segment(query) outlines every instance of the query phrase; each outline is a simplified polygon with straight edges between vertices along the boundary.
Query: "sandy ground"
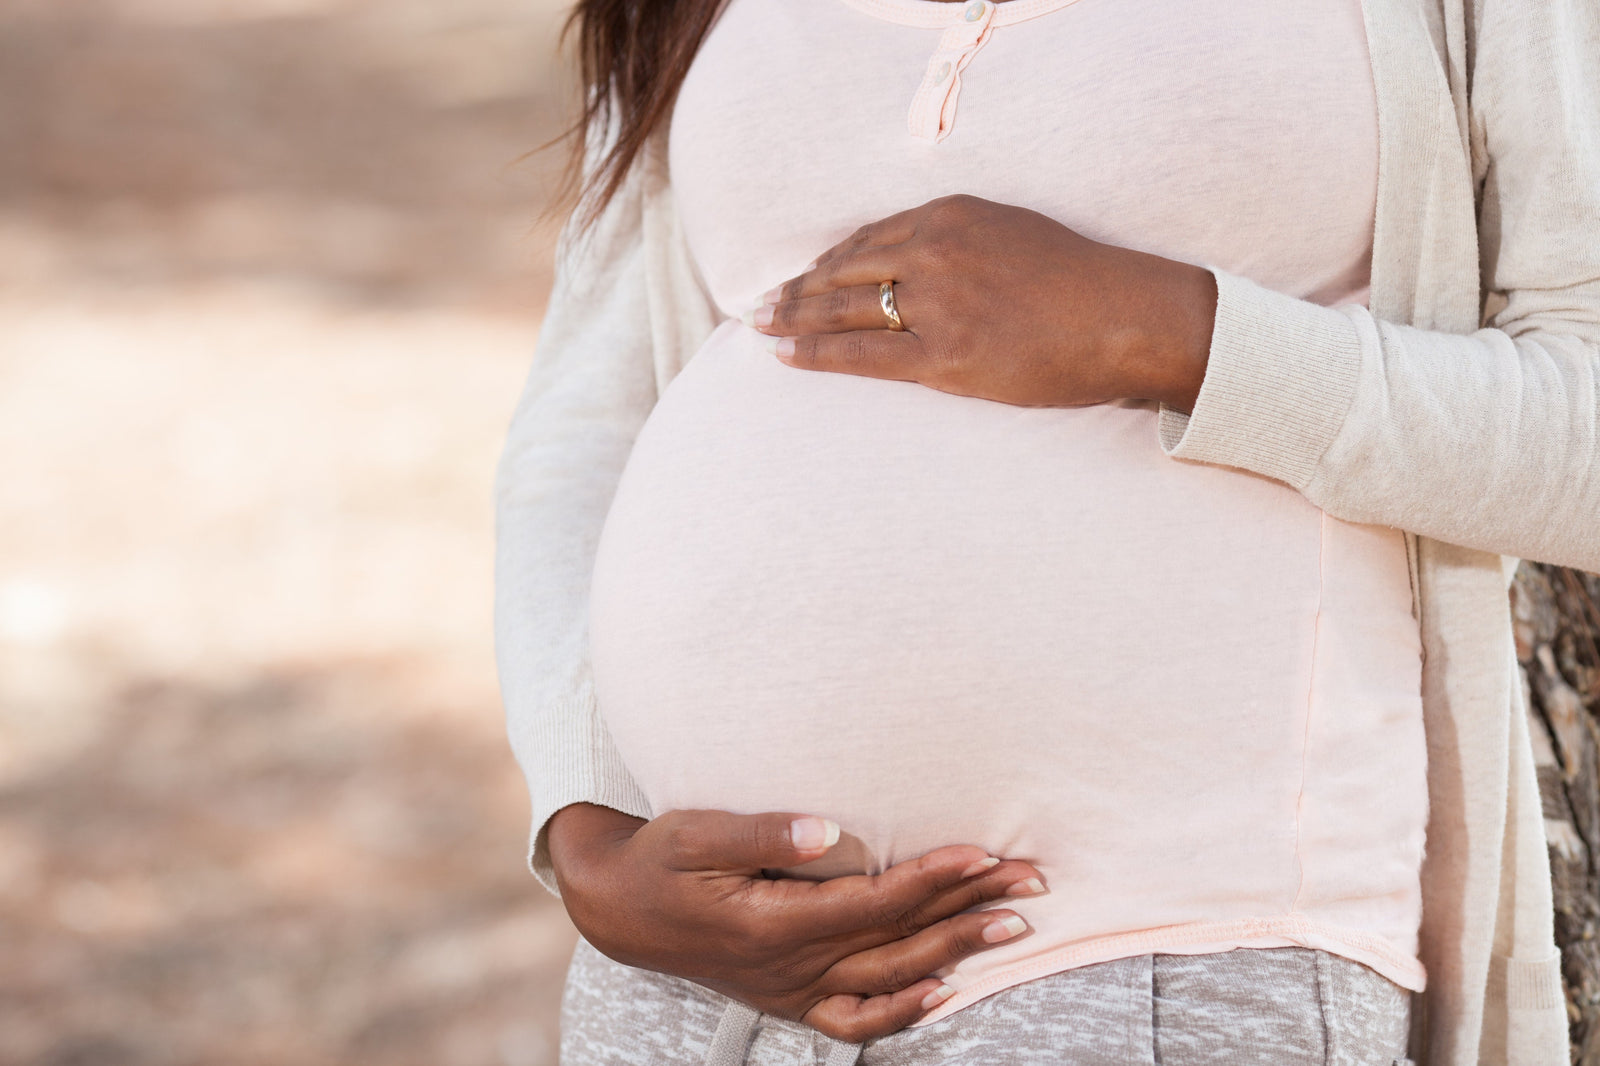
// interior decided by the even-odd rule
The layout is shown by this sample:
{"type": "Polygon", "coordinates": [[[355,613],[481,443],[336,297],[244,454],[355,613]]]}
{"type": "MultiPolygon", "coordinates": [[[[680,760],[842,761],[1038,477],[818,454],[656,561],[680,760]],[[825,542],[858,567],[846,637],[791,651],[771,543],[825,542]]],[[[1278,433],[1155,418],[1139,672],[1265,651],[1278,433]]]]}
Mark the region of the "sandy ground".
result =
{"type": "Polygon", "coordinates": [[[554,1062],[556,996],[573,935],[563,913],[522,867],[527,795],[503,737],[490,645],[491,478],[497,449],[532,350],[548,274],[550,225],[537,222],[552,163],[516,159],[556,130],[563,73],[551,56],[558,11],[545,0],[389,0],[11,0],[0,14],[0,825],[0,1064],[534,1065],[554,1062]]]}

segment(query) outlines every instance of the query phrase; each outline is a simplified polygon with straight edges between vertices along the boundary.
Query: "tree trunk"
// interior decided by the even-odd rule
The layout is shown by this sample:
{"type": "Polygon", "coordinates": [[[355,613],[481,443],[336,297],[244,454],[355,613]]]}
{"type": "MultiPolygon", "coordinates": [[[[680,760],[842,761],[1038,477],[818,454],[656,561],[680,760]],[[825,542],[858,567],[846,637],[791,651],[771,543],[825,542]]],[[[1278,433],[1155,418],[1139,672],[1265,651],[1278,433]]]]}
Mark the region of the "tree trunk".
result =
{"type": "Polygon", "coordinates": [[[1562,951],[1573,1060],[1579,1066],[1600,1066],[1600,865],[1600,671],[1600,577],[1524,561],[1517,572],[1511,595],[1518,654],[1529,699],[1530,726],[1546,822],[1554,892],[1556,939],[1562,951]]]}

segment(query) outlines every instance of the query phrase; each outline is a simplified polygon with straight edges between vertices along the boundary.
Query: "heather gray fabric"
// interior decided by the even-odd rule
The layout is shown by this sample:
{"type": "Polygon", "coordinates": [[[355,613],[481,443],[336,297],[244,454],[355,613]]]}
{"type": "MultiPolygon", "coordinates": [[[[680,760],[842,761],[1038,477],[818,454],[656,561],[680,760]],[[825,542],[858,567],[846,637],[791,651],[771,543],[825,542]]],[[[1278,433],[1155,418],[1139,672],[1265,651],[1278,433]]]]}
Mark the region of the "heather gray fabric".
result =
{"type": "Polygon", "coordinates": [[[1302,948],[1248,949],[1196,956],[1145,955],[1074,969],[1007,989],[932,1025],[907,1030],[859,1047],[831,1040],[807,1027],[756,1013],[692,982],[616,964],[580,940],[572,962],[562,1007],[561,1066],[843,1066],[1198,1066],[1386,1066],[1405,1061],[1411,994],[1361,964],[1318,950],[1302,948]]]}

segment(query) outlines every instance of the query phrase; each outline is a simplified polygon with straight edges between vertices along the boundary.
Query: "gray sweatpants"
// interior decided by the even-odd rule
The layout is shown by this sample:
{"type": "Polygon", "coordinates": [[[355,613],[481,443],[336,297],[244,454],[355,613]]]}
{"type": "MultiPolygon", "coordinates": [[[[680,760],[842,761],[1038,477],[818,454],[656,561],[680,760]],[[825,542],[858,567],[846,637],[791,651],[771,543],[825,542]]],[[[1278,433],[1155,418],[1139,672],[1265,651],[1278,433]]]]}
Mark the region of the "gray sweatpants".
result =
{"type": "Polygon", "coordinates": [[[908,1029],[853,1049],[802,1025],[745,1010],[746,1024],[729,1026],[731,1000],[691,982],[614,963],[580,940],[572,962],[562,1006],[561,1066],[697,1066],[709,1062],[744,1062],[754,1066],[831,1066],[852,1061],[864,1066],[1384,1066],[1405,1062],[1411,993],[1362,965],[1319,950],[1300,948],[1244,949],[1204,955],[1145,955],[1077,968],[1012,987],[928,1026],[908,1029]]]}

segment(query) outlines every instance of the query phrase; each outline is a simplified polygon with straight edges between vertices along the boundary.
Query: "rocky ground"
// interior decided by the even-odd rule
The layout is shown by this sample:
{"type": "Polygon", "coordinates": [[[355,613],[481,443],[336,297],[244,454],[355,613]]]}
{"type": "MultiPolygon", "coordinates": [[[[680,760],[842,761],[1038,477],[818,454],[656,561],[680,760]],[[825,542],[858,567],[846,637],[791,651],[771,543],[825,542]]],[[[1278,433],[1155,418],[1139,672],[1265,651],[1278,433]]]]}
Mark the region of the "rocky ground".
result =
{"type": "Polygon", "coordinates": [[[503,737],[490,648],[490,483],[495,454],[531,352],[548,275],[550,224],[539,219],[554,159],[518,157],[556,132],[563,101],[553,47],[559,12],[546,0],[11,0],[0,12],[0,758],[0,1063],[67,1065],[537,1064],[554,1062],[554,1011],[572,930],[522,865],[527,797],[503,737]]]}

